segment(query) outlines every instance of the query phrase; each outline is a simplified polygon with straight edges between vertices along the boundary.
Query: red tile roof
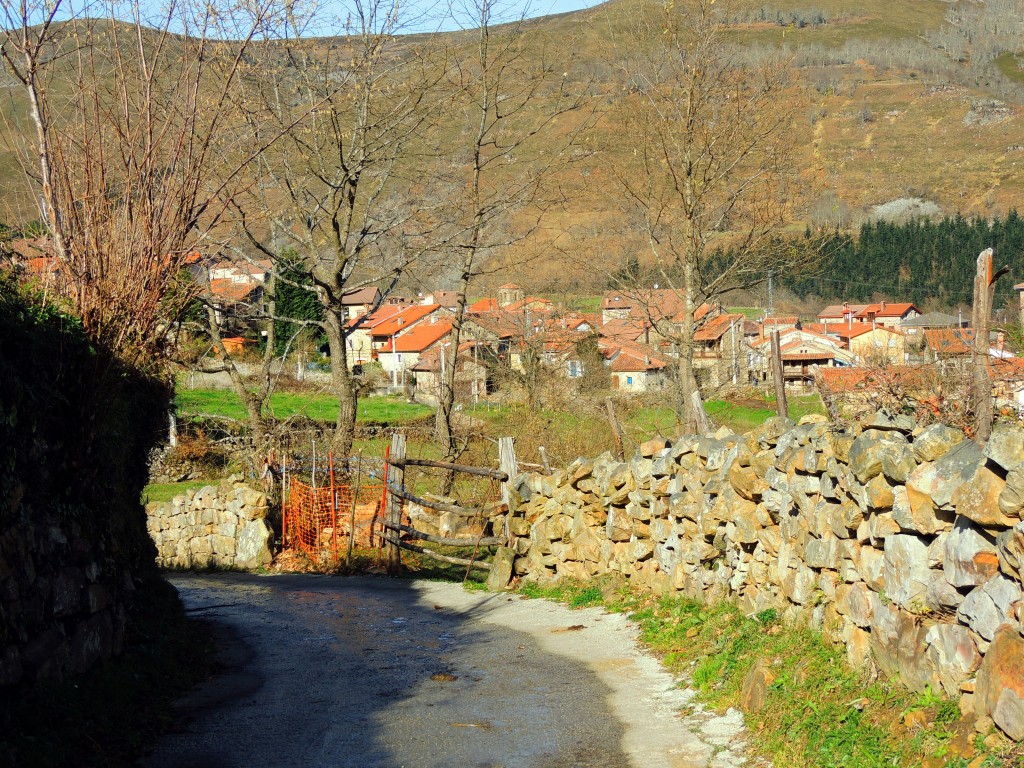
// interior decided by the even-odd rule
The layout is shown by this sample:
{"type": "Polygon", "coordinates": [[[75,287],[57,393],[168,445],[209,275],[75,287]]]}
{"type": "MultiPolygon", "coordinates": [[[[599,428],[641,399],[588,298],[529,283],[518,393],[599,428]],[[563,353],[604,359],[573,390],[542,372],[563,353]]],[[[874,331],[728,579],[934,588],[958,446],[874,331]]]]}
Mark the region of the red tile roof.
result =
{"type": "Polygon", "coordinates": [[[923,331],[926,346],[932,350],[936,355],[945,356],[958,356],[971,354],[975,340],[975,330],[971,328],[930,328],[923,331]]]}
{"type": "Polygon", "coordinates": [[[210,280],[210,292],[213,297],[235,303],[247,301],[254,294],[262,291],[263,286],[260,282],[248,283],[239,283],[229,278],[210,280]]]}
{"type": "Polygon", "coordinates": [[[911,311],[920,312],[913,303],[897,303],[881,302],[867,305],[855,315],[855,318],[870,318],[871,316],[880,317],[901,318],[911,311]]]}
{"type": "Polygon", "coordinates": [[[539,304],[546,309],[553,306],[553,302],[547,299],[533,296],[529,296],[507,305],[503,309],[509,312],[515,312],[530,307],[534,311],[538,310],[541,308],[531,307],[531,305],[539,304]]]}
{"type": "Polygon", "coordinates": [[[851,313],[855,315],[869,305],[857,304],[840,304],[836,305],[830,305],[826,307],[818,313],[817,317],[821,319],[834,319],[832,318],[842,319],[847,312],[851,313]]]}
{"type": "Polygon", "coordinates": [[[499,306],[496,298],[483,298],[467,306],[466,312],[470,314],[479,314],[497,311],[499,306]]]}
{"type": "Polygon", "coordinates": [[[638,320],[631,318],[612,319],[605,323],[599,328],[599,332],[602,337],[611,339],[635,341],[644,335],[648,327],[638,320]]]}
{"type": "Polygon", "coordinates": [[[352,328],[357,325],[363,329],[371,329],[396,315],[408,307],[400,305],[384,305],[372,313],[367,315],[362,315],[349,321],[347,327],[352,328]]]}
{"type": "Polygon", "coordinates": [[[934,374],[934,370],[927,367],[899,366],[888,366],[883,368],[850,368],[820,367],[817,373],[817,379],[821,388],[828,392],[838,394],[855,390],[872,390],[899,384],[903,386],[922,386],[934,374]]]}
{"type": "Polygon", "coordinates": [[[371,327],[371,335],[388,337],[415,324],[439,309],[439,305],[416,305],[409,307],[404,307],[383,322],[371,327]]]}
{"type": "Polygon", "coordinates": [[[394,337],[394,345],[389,344],[382,352],[417,353],[422,352],[450,333],[452,326],[450,321],[441,321],[439,322],[423,322],[394,337]]]}
{"type": "Polygon", "coordinates": [[[364,287],[343,293],[341,301],[343,306],[369,306],[374,304],[378,299],[380,295],[380,290],[375,286],[364,286],[364,287]]]}
{"type": "Polygon", "coordinates": [[[694,334],[694,340],[700,342],[715,341],[721,338],[735,323],[742,322],[744,316],[741,314],[724,314],[716,317],[703,324],[694,334]]]}
{"type": "Polygon", "coordinates": [[[852,339],[875,330],[891,333],[899,335],[905,335],[899,331],[870,323],[855,322],[851,324],[830,324],[828,328],[828,334],[837,337],[844,339],[852,339]]]}

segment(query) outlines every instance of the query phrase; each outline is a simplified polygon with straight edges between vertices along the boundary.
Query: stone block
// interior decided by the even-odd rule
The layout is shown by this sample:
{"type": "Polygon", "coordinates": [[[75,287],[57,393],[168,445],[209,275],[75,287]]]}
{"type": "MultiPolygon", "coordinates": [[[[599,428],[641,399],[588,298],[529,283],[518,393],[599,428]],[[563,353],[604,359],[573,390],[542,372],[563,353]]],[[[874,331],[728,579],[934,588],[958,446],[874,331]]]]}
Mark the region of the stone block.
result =
{"type": "Polygon", "coordinates": [[[973,475],[956,489],[952,495],[951,500],[958,514],[986,527],[1010,527],[1019,520],[1003,513],[999,504],[1000,496],[1006,485],[1006,481],[984,465],[979,465],[973,475]]]}
{"type": "Polygon", "coordinates": [[[978,716],[991,717],[999,728],[1009,735],[1013,732],[1019,735],[1023,722],[1015,702],[1006,693],[1010,691],[1017,700],[1024,698],[1024,664],[1020,663],[1024,656],[1024,641],[1016,627],[1007,626],[999,630],[988,649],[978,671],[975,692],[975,706],[978,716]],[[998,710],[1000,720],[995,718],[998,710]]]}
{"type": "Polygon", "coordinates": [[[1024,464],[1024,430],[1020,426],[1006,423],[995,424],[984,449],[985,457],[1006,471],[1010,471],[1024,464]]]}
{"type": "Polygon", "coordinates": [[[908,534],[891,535],[885,540],[884,557],[886,596],[899,606],[916,610],[923,607],[931,575],[928,566],[928,543],[920,537],[908,534]]]}
{"type": "Polygon", "coordinates": [[[942,424],[934,424],[927,427],[914,439],[913,446],[914,454],[919,461],[926,462],[936,461],[965,439],[961,431],[942,424]]]}
{"type": "Polygon", "coordinates": [[[999,574],[983,585],[976,588],[969,593],[959,607],[957,614],[958,620],[967,625],[986,640],[992,640],[1001,626],[1013,622],[1012,605],[1021,599],[1022,592],[1019,584],[999,574]]]}
{"type": "Polygon", "coordinates": [[[245,569],[254,569],[267,566],[272,562],[273,556],[270,547],[272,535],[270,530],[263,519],[257,519],[246,523],[239,532],[236,540],[235,561],[236,566],[245,569]]]}
{"type": "Polygon", "coordinates": [[[930,627],[925,635],[926,655],[932,671],[932,688],[936,691],[941,690],[950,698],[956,698],[960,692],[960,685],[978,670],[982,662],[982,658],[968,628],[958,624],[939,623],[930,627]]]}
{"type": "Polygon", "coordinates": [[[1010,529],[999,534],[996,539],[996,548],[998,555],[1000,571],[1019,582],[1023,581],[1024,571],[1024,521],[1010,529]]]}
{"type": "Polygon", "coordinates": [[[995,545],[990,536],[964,517],[957,517],[954,527],[945,537],[943,567],[946,580],[955,587],[975,586],[983,584],[993,577],[999,570],[999,563],[995,545]]]}
{"type": "Polygon", "coordinates": [[[498,547],[492,560],[491,568],[486,581],[486,586],[489,591],[501,591],[506,589],[512,577],[515,554],[511,548],[505,547],[498,547]]]}
{"type": "Polygon", "coordinates": [[[952,509],[952,494],[963,484],[969,481],[985,461],[982,451],[973,441],[964,441],[955,446],[938,460],[920,464],[911,474],[906,483],[911,503],[915,504],[915,494],[929,498],[934,507],[941,509],[952,509]]]}
{"type": "Polygon", "coordinates": [[[836,609],[840,614],[845,616],[855,625],[864,629],[871,625],[873,613],[872,591],[862,582],[849,585],[845,584],[838,585],[836,589],[836,609]]]}

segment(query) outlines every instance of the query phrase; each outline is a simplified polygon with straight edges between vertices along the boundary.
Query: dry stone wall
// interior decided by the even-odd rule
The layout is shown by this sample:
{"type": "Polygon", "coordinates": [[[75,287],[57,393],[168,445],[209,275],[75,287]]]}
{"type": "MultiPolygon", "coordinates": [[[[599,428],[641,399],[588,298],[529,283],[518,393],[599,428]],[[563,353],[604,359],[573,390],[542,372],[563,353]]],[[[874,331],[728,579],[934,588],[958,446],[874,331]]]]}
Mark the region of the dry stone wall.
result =
{"type": "Polygon", "coordinates": [[[157,564],[163,567],[200,568],[212,566],[250,570],[269,565],[272,560],[271,543],[273,534],[266,522],[268,503],[265,493],[251,489],[243,483],[229,480],[217,486],[207,486],[175,497],[171,502],[147,504],[147,527],[157,550],[157,564]]]}
{"type": "Polygon", "coordinates": [[[680,593],[707,600],[734,598],[749,613],[775,608],[788,621],[805,621],[845,646],[854,665],[871,665],[919,690],[928,686],[960,700],[963,711],[991,719],[1013,739],[1024,738],[1024,643],[1021,621],[1024,556],[1024,428],[1000,425],[985,446],[966,439],[961,432],[940,424],[920,428],[910,417],[879,412],[861,425],[840,427],[810,416],[798,423],[776,417],[750,433],[739,435],[723,429],[712,435],[648,441],[626,463],[610,456],[578,460],[551,475],[525,474],[515,478],[510,530],[514,537],[512,571],[526,579],[589,578],[613,572],[659,594],[680,593]]]}

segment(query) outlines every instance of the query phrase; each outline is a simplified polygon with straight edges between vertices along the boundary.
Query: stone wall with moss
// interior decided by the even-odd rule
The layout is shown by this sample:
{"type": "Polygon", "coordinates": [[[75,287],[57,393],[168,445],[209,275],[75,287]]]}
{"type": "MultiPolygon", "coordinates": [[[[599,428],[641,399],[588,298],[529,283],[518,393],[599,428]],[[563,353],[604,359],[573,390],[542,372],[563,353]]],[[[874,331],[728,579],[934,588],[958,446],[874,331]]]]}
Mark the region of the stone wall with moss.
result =
{"type": "Polygon", "coordinates": [[[919,690],[928,686],[959,700],[964,712],[990,718],[1013,739],[1024,739],[1024,650],[1021,570],[1024,565],[1024,428],[999,425],[985,446],[942,424],[920,426],[908,417],[878,413],[862,424],[838,426],[810,416],[798,424],[778,417],[742,436],[723,429],[713,435],[648,441],[626,462],[609,456],[578,460],[551,475],[523,474],[514,480],[515,496],[509,526],[514,537],[512,572],[528,580],[583,579],[614,572],[658,593],[678,592],[708,600],[732,598],[749,614],[773,608],[790,621],[805,621],[846,646],[852,664],[871,665],[919,690]]]}
{"type": "Polygon", "coordinates": [[[76,320],[39,297],[30,296],[10,279],[0,275],[0,687],[24,685],[81,671],[121,650],[132,598],[159,578],[140,500],[146,477],[146,458],[152,445],[161,438],[168,391],[160,382],[124,368],[102,350],[92,347],[76,320]]]}

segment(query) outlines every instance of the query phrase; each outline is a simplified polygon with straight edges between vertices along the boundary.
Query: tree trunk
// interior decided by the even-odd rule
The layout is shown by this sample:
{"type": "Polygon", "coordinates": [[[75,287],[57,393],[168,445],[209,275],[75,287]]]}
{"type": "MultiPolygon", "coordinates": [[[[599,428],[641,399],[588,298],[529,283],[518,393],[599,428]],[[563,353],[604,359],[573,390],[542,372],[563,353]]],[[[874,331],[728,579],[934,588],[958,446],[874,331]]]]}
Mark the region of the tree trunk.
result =
{"type": "Polygon", "coordinates": [[[696,329],[695,316],[695,291],[693,281],[693,265],[690,259],[684,259],[683,272],[683,314],[679,335],[679,357],[678,370],[681,419],[681,424],[684,434],[697,434],[708,431],[710,426],[696,379],[693,361],[695,345],[694,337],[696,329]]]}
{"type": "Polygon", "coordinates": [[[347,352],[343,318],[338,311],[326,309],[324,323],[330,351],[332,388],[338,400],[339,409],[332,446],[335,456],[345,461],[351,454],[354,440],[358,395],[358,388],[347,362],[347,352]]]}

